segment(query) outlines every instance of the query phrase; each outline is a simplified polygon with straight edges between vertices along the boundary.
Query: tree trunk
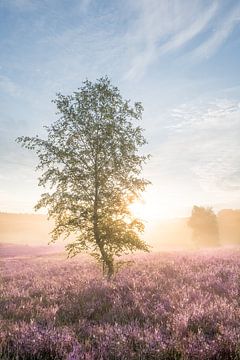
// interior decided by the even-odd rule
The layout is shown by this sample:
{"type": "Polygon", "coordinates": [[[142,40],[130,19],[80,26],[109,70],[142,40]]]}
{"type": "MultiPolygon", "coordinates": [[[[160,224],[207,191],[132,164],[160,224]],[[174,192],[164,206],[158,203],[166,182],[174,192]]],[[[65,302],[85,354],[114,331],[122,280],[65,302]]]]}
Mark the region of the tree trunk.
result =
{"type": "Polygon", "coordinates": [[[103,275],[105,275],[106,274],[108,279],[110,279],[114,274],[114,261],[112,257],[108,255],[104,248],[104,246],[98,236],[98,232],[96,230],[96,232],[94,231],[95,238],[101,254],[101,258],[103,267],[103,275]]]}
{"type": "Polygon", "coordinates": [[[114,274],[114,262],[112,257],[108,255],[104,248],[104,247],[101,243],[97,246],[99,246],[99,250],[100,250],[103,267],[103,275],[107,275],[107,278],[110,279],[114,274]]]}
{"type": "Polygon", "coordinates": [[[98,140],[97,143],[95,157],[94,161],[95,183],[94,205],[93,218],[93,225],[94,235],[95,239],[100,251],[103,264],[103,274],[105,274],[105,270],[106,268],[107,278],[110,279],[114,274],[114,263],[113,258],[109,255],[108,254],[104,248],[104,245],[101,240],[99,232],[98,222],[98,218],[99,196],[99,189],[98,168],[98,140]]]}

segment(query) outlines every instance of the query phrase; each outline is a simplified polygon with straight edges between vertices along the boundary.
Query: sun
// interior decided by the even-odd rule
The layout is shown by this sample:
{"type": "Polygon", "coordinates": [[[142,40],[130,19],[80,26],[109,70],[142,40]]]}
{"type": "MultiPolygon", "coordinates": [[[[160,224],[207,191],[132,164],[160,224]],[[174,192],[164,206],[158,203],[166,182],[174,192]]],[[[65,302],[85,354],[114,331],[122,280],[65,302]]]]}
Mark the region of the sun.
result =
{"type": "Polygon", "coordinates": [[[130,210],[133,214],[133,215],[142,220],[148,222],[155,221],[161,219],[168,218],[170,214],[168,212],[172,210],[166,208],[166,206],[162,206],[162,199],[159,198],[157,193],[153,192],[146,192],[141,200],[139,200],[133,203],[129,206],[130,210]]]}
{"type": "Polygon", "coordinates": [[[164,220],[168,220],[179,217],[187,216],[188,212],[188,208],[183,205],[185,199],[184,194],[178,194],[165,188],[164,189],[152,188],[151,190],[147,191],[143,194],[142,199],[135,202],[130,205],[129,208],[133,215],[138,218],[148,223],[164,220]]]}

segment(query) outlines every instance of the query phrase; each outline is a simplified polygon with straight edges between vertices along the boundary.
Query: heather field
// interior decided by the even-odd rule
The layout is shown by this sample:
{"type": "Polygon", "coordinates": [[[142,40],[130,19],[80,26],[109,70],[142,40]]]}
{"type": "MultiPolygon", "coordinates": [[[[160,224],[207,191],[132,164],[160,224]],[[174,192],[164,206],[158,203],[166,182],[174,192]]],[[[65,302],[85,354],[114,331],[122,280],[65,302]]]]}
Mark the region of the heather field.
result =
{"type": "Polygon", "coordinates": [[[240,359],[240,249],[204,252],[186,252],[156,253],[132,257],[133,263],[120,269],[114,280],[110,282],[103,280],[100,269],[88,258],[83,257],[67,260],[64,255],[17,258],[1,258],[0,325],[0,358],[5,360],[12,359],[24,360],[57,359],[75,360],[80,359],[126,359],[240,359]]]}

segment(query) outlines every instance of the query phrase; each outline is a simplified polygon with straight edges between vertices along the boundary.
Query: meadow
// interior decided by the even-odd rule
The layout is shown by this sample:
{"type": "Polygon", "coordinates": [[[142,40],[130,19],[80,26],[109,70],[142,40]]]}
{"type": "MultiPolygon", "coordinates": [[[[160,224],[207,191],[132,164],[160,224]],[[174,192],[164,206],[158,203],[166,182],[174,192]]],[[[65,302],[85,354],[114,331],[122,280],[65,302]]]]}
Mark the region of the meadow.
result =
{"type": "Polygon", "coordinates": [[[69,260],[63,255],[1,258],[0,320],[0,359],[37,360],[43,359],[56,360],[104,359],[108,360],[155,359],[240,359],[240,249],[219,249],[219,250],[187,252],[164,252],[133,256],[129,258],[132,263],[120,269],[113,281],[103,279],[100,268],[88,258],[83,255],[69,260]]]}

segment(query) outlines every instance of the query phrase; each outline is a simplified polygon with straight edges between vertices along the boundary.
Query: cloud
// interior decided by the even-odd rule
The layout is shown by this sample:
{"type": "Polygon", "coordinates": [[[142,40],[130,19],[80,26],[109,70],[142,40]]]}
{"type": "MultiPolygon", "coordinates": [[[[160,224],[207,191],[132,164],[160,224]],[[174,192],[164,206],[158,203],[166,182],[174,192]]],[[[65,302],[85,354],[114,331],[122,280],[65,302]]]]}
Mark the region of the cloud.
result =
{"type": "Polygon", "coordinates": [[[240,6],[236,6],[231,9],[226,11],[223,1],[214,1],[208,4],[198,0],[191,2],[183,0],[172,0],[168,1],[160,0],[140,0],[135,2],[137,18],[132,28],[132,33],[126,38],[130,45],[128,46],[134,50],[130,50],[131,63],[125,77],[128,79],[140,78],[151,65],[165,55],[179,51],[188,45],[191,49],[187,51],[189,60],[192,54],[196,57],[212,56],[229,36],[239,20],[240,6]]]}
{"type": "Polygon", "coordinates": [[[212,35],[202,44],[194,50],[192,54],[194,57],[201,58],[207,58],[213,55],[227,38],[229,37],[235,27],[240,21],[240,5],[236,5],[228,15],[223,21],[224,22],[219,23],[217,27],[214,31],[212,35]]]}
{"type": "Polygon", "coordinates": [[[169,132],[167,141],[161,146],[159,151],[165,160],[165,165],[171,175],[178,177],[178,172],[187,174],[188,180],[197,182],[202,190],[208,194],[210,199],[225,194],[226,198],[232,193],[232,196],[236,196],[236,190],[240,194],[240,145],[239,141],[240,133],[240,107],[239,102],[223,99],[204,104],[197,104],[190,106],[185,105],[173,110],[167,128],[169,132]]]}
{"type": "Polygon", "coordinates": [[[218,10],[218,4],[214,1],[211,6],[205,11],[202,12],[200,16],[181,31],[173,36],[169,41],[162,46],[160,47],[159,52],[161,54],[167,53],[167,52],[176,50],[184,45],[195,37],[203,30],[204,30],[218,10]]]}

